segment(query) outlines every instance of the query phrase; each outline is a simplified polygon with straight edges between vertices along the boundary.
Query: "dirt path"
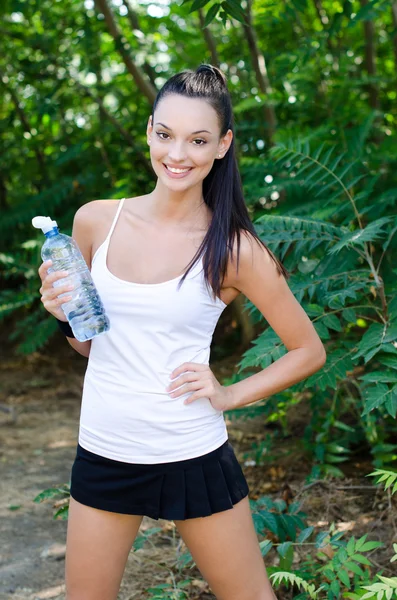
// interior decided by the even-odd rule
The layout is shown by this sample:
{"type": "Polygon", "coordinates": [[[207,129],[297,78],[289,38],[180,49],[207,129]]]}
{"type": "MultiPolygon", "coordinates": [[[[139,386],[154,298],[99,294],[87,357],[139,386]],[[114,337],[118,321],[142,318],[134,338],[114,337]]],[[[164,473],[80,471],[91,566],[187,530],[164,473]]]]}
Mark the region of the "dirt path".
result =
{"type": "MultiPolygon", "coordinates": [[[[0,518],[1,543],[0,556],[0,600],[64,600],[64,556],[66,533],[66,521],[51,519],[54,512],[51,502],[34,503],[33,499],[44,489],[68,482],[76,446],[82,384],[87,360],[65,346],[62,357],[56,355],[57,348],[25,358],[8,359],[3,356],[1,371],[0,403],[13,409],[15,413],[15,423],[10,413],[0,412],[0,435],[1,439],[0,518]]],[[[177,537],[172,523],[144,518],[142,531],[155,526],[163,529],[156,537],[156,544],[148,544],[130,556],[119,597],[120,600],[149,597],[145,592],[148,587],[172,580],[171,572],[177,558],[185,551],[177,537]]],[[[197,577],[193,579],[192,600],[196,597],[204,600],[213,598],[197,572],[193,570],[197,577]]]]}
{"type": "MultiPolygon", "coordinates": [[[[52,519],[53,509],[51,502],[37,504],[32,501],[43,489],[68,482],[76,446],[82,384],[86,361],[67,346],[62,349],[63,356],[59,356],[59,345],[23,359],[10,359],[4,356],[1,365],[0,403],[15,408],[16,422],[9,413],[0,412],[0,526],[1,536],[0,559],[0,600],[65,600],[63,587],[66,522],[52,519]]],[[[372,467],[357,460],[346,467],[355,477],[326,487],[314,486],[306,496],[304,509],[310,516],[310,523],[321,528],[335,521],[340,528],[359,536],[368,530],[370,539],[380,539],[391,547],[395,518],[387,505],[387,497],[373,489],[365,475],[372,467]],[[355,492],[354,485],[362,486],[355,492]]],[[[285,441],[277,452],[277,465],[272,461],[260,466],[244,463],[245,453],[255,440],[263,439],[265,434],[261,419],[228,423],[229,436],[247,477],[253,498],[266,494],[280,497],[289,490],[295,493],[302,488],[310,466],[296,452],[293,438],[290,452],[285,441]]],[[[154,526],[162,528],[155,538],[155,543],[147,542],[142,549],[131,553],[118,600],[142,600],[149,597],[146,591],[148,587],[171,581],[177,560],[182,561],[184,549],[171,522],[155,521],[144,518],[142,531],[154,526]]],[[[181,579],[186,576],[192,579],[188,600],[215,600],[195,568],[181,572],[181,579]]],[[[218,378],[229,375],[234,360],[212,365],[218,378]]],[[[386,549],[375,555],[378,562],[389,568],[390,551],[386,549]]],[[[306,419],[300,410],[299,420],[291,427],[299,432],[306,419]]]]}

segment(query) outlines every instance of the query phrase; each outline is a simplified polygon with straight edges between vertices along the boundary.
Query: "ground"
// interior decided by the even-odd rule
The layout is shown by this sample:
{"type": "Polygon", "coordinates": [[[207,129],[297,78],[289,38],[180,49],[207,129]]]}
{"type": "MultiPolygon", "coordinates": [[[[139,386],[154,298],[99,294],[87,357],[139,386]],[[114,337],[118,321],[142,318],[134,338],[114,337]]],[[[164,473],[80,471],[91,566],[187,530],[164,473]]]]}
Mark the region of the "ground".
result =
{"type": "MultiPolygon", "coordinates": [[[[1,450],[0,511],[1,545],[0,550],[0,600],[65,600],[63,581],[66,521],[52,519],[54,511],[52,502],[34,503],[33,499],[44,489],[68,482],[76,446],[82,384],[87,359],[76,354],[62,339],[58,338],[50,347],[26,357],[10,357],[2,351],[0,401],[3,409],[0,413],[1,450]],[[8,406],[13,412],[3,411],[8,406]]],[[[346,465],[347,479],[305,487],[305,478],[310,470],[308,459],[294,453],[294,438],[280,445],[279,459],[259,465],[253,464],[252,445],[264,437],[264,425],[259,418],[248,422],[240,419],[228,423],[229,436],[250,485],[252,500],[267,493],[275,497],[298,497],[304,501],[303,509],[310,515],[310,523],[320,528],[334,521],[340,529],[351,530],[356,536],[369,531],[369,538],[382,541],[388,546],[385,550],[375,552],[371,559],[385,569],[384,574],[390,576],[391,541],[396,541],[395,501],[364,476],[373,469],[365,459],[346,465]]],[[[143,530],[156,526],[162,528],[161,532],[144,544],[143,548],[131,553],[118,600],[146,599],[150,597],[146,590],[151,586],[172,581],[176,560],[183,560],[184,546],[177,537],[171,522],[144,519],[143,530]]],[[[195,568],[187,566],[178,579],[185,577],[193,579],[189,589],[189,600],[214,600],[213,596],[195,568]]],[[[217,377],[229,376],[235,360],[225,359],[213,365],[217,377]]],[[[300,414],[296,427],[299,431],[299,421],[306,417],[300,414]]],[[[275,554],[266,560],[278,561],[275,554]]],[[[279,598],[292,596],[279,592],[279,598]]]]}

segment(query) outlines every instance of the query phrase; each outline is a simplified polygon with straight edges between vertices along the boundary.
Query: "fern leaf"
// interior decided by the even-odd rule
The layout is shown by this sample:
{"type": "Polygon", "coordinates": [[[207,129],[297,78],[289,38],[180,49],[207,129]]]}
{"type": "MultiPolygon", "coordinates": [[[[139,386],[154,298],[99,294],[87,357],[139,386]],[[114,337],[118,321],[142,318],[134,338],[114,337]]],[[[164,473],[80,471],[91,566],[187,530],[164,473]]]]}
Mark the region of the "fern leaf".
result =
{"type": "Polygon", "coordinates": [[[283,571],[279,571],[269,575],[275,585],[286,584],[296,585],[299,589],[304,591],[314,600],[318,597],[319,590],[316,590],[314,584],[310,584],[302,578],[298,576],[293,573],[283,571]]]}
{"type": "Polygon", "coordinates": [[[361,246],[366,242],[371,242],[376,240],[385,235],[385,233],[382,228],[390,221],[390,217],[384,217],[371,223],[363,229],[358,229],[344,235],[333,247],[328,250],[332,255],[338,252],[343,248],[350,246],[355,246],[359,245],[361,246]]]}
{"type": "Polygon", "coordinates": [[[364,335],[358,346],[358,350],[354,358],[356,360],[363,356],[365,364],[382,349],[382,345],[385,341],[387,326],[379,323],[372,323],[364,335]]]}
{"type": "MultiPolygon", "coordinates": [[[[392,399],[396,398],[397,394],[397,384],[390,389],[386,384],[380,383],[369,387],[364,390],[363,401],[364,399],[364,409],[362,414],[365,415],[372,411],[373,409],[378,408],[388,402],[390,403],[392,399]]],[[[394,405],[393,403],[389,405],[392,409],[394,405]]]]}

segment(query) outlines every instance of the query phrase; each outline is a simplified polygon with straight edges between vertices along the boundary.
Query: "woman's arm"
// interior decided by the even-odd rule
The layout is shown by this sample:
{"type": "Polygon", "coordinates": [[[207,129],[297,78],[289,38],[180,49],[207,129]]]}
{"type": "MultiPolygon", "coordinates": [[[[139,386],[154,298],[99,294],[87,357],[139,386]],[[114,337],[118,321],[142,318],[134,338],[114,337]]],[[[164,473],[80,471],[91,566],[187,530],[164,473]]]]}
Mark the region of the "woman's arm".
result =
{"type": "Polygon", "coordinates": [[[281,391],[306,378],[318,370],[325,364],[326,356],[324,347],[309,318],[290,290],[284,277],[278,273],[274,262],[264,248],[251,238],[243,234],[241,238],[239,272],[236,271],[236,261],[230,264],[223,287],[233,287],[240,291],[256,306],[287,348],[288,352],[262,371],[227,387],[231,408],[240,407],[265,398],[281,391]]]}
{"type": "Polygon", "coordinates": [[[77,352],[83,356],[87,357],[88,359],[90,352],[91,344],[91,340],[90,340],[83,342],[79,342],[77,339],[73,338],[66,337],[67,340],[72,348],[77,352]]]}
{"type": "MultiPolygon", "coordinates": [[[[99,204],[102,201],[92,201],[80,207],[75,214],[73,223],[72,236],[78,245],[83,256],[90,270],[91,270],[93,235],[95,218],[98,214],[99,204]]],[[[80,354],[88,358],[90,353],[91,345],[91,340],[79,343],[78,339],[66,337],[67,341],[74,350],[80,354]]]]}

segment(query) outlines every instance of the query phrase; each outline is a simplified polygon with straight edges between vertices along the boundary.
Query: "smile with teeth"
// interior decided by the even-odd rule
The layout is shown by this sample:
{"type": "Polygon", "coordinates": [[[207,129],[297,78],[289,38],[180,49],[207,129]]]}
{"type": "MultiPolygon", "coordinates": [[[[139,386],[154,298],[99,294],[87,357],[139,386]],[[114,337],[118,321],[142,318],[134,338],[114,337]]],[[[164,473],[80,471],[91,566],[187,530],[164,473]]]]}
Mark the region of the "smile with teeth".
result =
{"type": "Polygon", "coordinates": [[[192,169],[190,168],[192,167],[186,168],[173,168],[167,165],[165,165],[168,170],[173,173],[177,174],[184,173],[192,169]]]}

